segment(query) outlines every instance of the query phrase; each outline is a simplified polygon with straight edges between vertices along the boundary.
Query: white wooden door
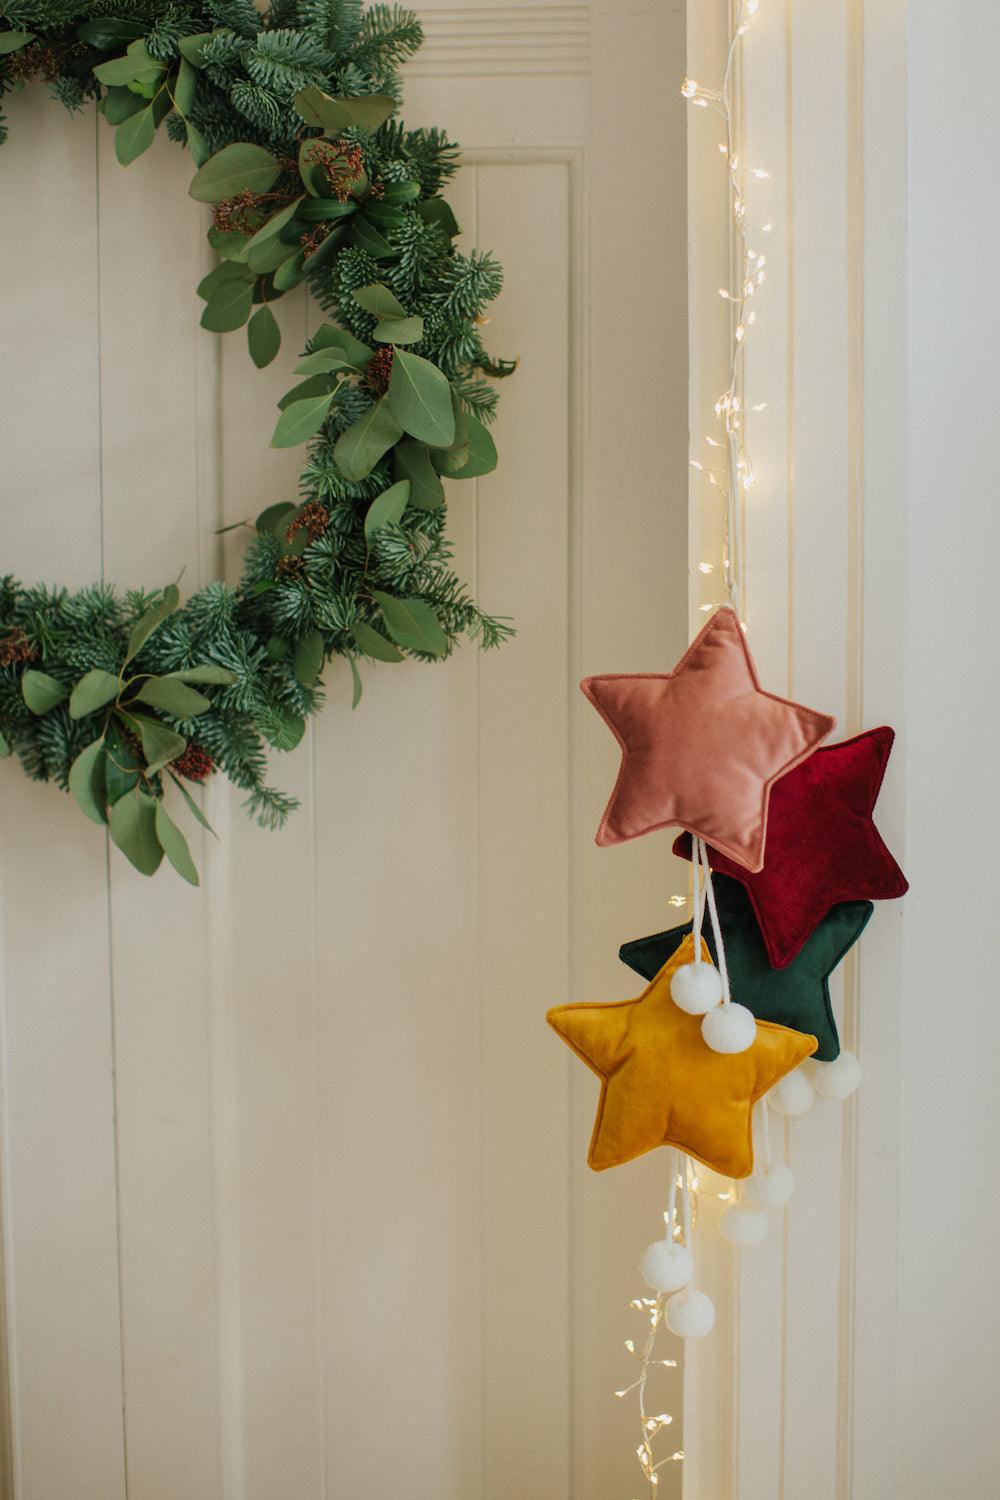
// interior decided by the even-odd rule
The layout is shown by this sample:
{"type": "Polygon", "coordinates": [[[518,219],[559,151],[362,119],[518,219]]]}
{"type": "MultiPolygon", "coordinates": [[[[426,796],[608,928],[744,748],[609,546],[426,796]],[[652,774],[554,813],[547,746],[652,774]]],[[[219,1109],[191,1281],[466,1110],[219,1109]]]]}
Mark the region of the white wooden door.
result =
{"type": "MultiPolygon", "coordinates": [[[[356,1500],[392,1493],[414,1500],[606,1500],[635,1490],[633,1415],[610,1397],[622,1379],[638,1252],[655,1231],[660,1165],[649,1161],[597,1179],[583,1165],[596,1087],[543,1024],[550,1003],[628,993],[616,946],[660,917],[669,885],[663,845],[597,852],[591,838],[615,767],[615,746],[575,689],[583,671],[662,668],[686,640],[686,371],[683,62],[683,3],[438,5],[423,11],[429,44],[408,71],[406,118],[446,125],[466,147],[454,200],[468,240],[496,250],[508,272],[490,343],[522,364],[503,392],[499,472],[454,496],[451,518],[460,563],[482,601],[517,618],[518,640],[488,659],[467,648],[442,667],[375,672],[355,715],[343,663],[326,672],[330,704],[278,777],[303,808],[280,836],[254,830],[225,786],[212,786],[210,813],[222,839],[198,849],[203,889],[139,878],[59,794],[0,766],[4,1279],[10,1423],[5,1489],[19,1500],[356,1500]]],[[[29,92],[11,103],[11,142],[2,148],[4,567],[27,579],[160,585],[185,565],[187,586],[237,571],[239,540],[216,543],[215,530],[293,492],[298,456],[267,450],[274,404],[315,315],[302,298],[281,303],[288,356],[257,374],[239,341],[201,333],[193,288],[207,264],[200,211],[187,199],[188,162],[165,142],[123,172],[106,128],[29,92]]]]}

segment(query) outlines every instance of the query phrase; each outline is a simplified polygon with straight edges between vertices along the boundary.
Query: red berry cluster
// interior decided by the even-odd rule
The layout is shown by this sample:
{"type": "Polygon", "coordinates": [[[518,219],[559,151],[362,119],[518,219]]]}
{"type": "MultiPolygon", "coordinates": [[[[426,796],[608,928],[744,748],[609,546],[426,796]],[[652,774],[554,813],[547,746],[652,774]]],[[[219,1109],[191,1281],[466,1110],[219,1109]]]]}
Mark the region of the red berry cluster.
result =
{"type": "Polygon", "coordinates": [[[394,349],[392,345],[380,345],[376,349],[367,367],[366,374],[367,384],[379,395],[384,395],[388,389],[392,371],[394,354],[394,349]]]}

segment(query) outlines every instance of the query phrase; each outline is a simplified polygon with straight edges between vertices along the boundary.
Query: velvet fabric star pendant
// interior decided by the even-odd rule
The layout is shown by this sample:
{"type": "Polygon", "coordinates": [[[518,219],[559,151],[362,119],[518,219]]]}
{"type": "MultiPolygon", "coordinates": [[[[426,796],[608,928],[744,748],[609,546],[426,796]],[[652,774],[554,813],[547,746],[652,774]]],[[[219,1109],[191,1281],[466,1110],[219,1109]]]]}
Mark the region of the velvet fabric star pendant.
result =
{"type": "Polygon", "coordinates": [[[762,690],[738,619],[733,609],[718,609],[674,669],[668,674],[619,674],[587,677],[580,687],[609,726],[623,750],[617,781],[595,839],[599,845],[614,844],[673,824],[697,834],[749,871],[759,870],[763,862],[769,798],[773,784],[805,760],[835,725],[834,719],[762,690]]]}
{"type": "MultiPolygon", "coordinates": [[[[785,968],[796,956],[832,906],[848,900],[898,898],[908,890],[907,881],[873,823],[872,813],[881,787],[894,738],[893,729],[883,726],[821,750],[775,785],[771,799],[766,859],[760,872],[750,872],[715,849],[708,850],[712,868],[742,881],[749,895],[772,967],[785,968]]],[[[674,851],[690,859],[692,842],[683,836],[674,843],[674,851]]]]}
{"type": "MultiPolygon", "coordinates": [[[[829,976],[859,938],[875,907],[868,901],[845,902],[832,907],[787,968],[772,968],[748,896],[740,882],[717,874],[713,882],[733,999],[762,1020],[770,1021],[817,1037],[816,1059],[827,1063],[836,1059],[841,1049],[831,1004],[829,976]]],[[[643,977],[651,980],[693,927],[691,922],[664,932],[623,944],[620,959],[643,977]]],[[[709,930],[705,935],[717,963],[714,938],[709,930]]]]}
{"type": "Polygon", "coordinates": [[[758,1099],[816,1049],[816,1038],[759,1020],[756,1040],[744,1053],[722,1054],[709,1049],[701,1035],[701,1018],[682,1011],[672,1000],[669,986],[676,968],[693,960],[695,943],[689,934],[639,998],[616,1003],[565,1005],[548,1011],[549,1024],[601,1080],[600,1099],[587,1160],[595,1171],[622,1164],[659,1146],[673,1145],[727,1177],[742,1178],[753,1168],[752,1109],[758,1099]]]}

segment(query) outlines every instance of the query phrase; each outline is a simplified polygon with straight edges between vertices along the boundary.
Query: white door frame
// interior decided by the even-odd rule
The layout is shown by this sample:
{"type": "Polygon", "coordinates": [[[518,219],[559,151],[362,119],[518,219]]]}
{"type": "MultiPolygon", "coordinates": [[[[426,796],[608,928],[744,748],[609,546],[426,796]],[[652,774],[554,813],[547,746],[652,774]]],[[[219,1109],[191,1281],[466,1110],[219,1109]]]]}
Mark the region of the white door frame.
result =
{"type": "MultiPolygon", "coordinates": [[[[766,247],[769,273],[747,355],[747,400],[769,403],[747,433],[759,480],[746,513],[747,609],[752,647],[765,684],[838,715],[838,737],[888,721],[901,735],[878,809],[878,823],[903,863],[905,568],[902,557],[906,476],[906,0],[764,0],[745,42],[741,87],[744,160],[771,173],[753,197],[774,228],[766,247]]],[[[707,1203],[700,1230],[702,1258],[719,1298],[721,1319],[714,1338],[688,1348],[685,1384],[685,1500],[884,1500],[893,1493],[900,1026],[903,927],[901,904],[884,902],[834,994],[845,1043],[861,1053],[866,1077],[859,1097],[846,1106],[823,1104],[787,1127],[787,1156],[796,1174],[796,1197],[763,1246],[738,1258],[715,1234],[716,1205],[707,1203]]],[[[691,430],[696,445],[721,388],[728,336],[716,290],[727,283],[725,187],[711,122],[695,109],[689,127],[691,430]]],[[[688,72],[710,87],[721,74],[730,22],[728,0],[691,0],[688,6],[688,72]]],[[[691,488],[691,629],[704,621],[697,608],[710,595],[695,563],[718,555],[718,502],[695,473],[691,488]]]]}

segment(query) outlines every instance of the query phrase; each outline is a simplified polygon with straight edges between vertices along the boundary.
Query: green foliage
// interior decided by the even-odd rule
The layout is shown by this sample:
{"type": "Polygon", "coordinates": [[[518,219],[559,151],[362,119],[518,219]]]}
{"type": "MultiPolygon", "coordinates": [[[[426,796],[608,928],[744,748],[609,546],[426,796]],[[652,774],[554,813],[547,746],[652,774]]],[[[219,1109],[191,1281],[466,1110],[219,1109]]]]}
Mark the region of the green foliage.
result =
{"type": "Polygon", "coordinates": [[[243,529],[247,542],[238,586],[215,582],[183,601],[176,586],[121,595],[101,583],[77,591],[0,579],[0,754],[13,752],[28,775],[68,788],[84,815],[103,826],[138,870],[151,874],[164,860],[192,884],[198,877],[178,816],[208,826],[189,783],[217,768],[245,795],[247,811],[266,827],[280,827],[296,802],[268,782],[268,754],[293,749],[328,690],[341,707],[357,704],[369,662],[440,661],[464,634],[490,648],[510,636],[510,623],[481,611],[452,567],[443,481],[489,472],[497,458],[486,427],[496,413],[496,390],[481,376],[513,368],[486,355],[479,328],[503,278],[492,255],[453,248],[459,227],[441,192],[458,164],[458,149],[443,130],[408,128],[391,114],[401,93],[396,69],[422,42],[419,19],[402,6],[347,0],[273,0],[263,12],[250,0],[0,0],[0,93],[39,79],[69,109],[98,98],[125,166],[150,146],[160,126],[193,156],[192,195],[213,207],[212,243],[224,259],[199,285],[204,327],[219,334],[246,326],[250,357],[260,367],[274,358],[280,340],[271,304],[304,277],[327,317],[308,344],[297,387],[281,402],[273,442],[306,444],[298,502],[273,503],[243,529]]]}

